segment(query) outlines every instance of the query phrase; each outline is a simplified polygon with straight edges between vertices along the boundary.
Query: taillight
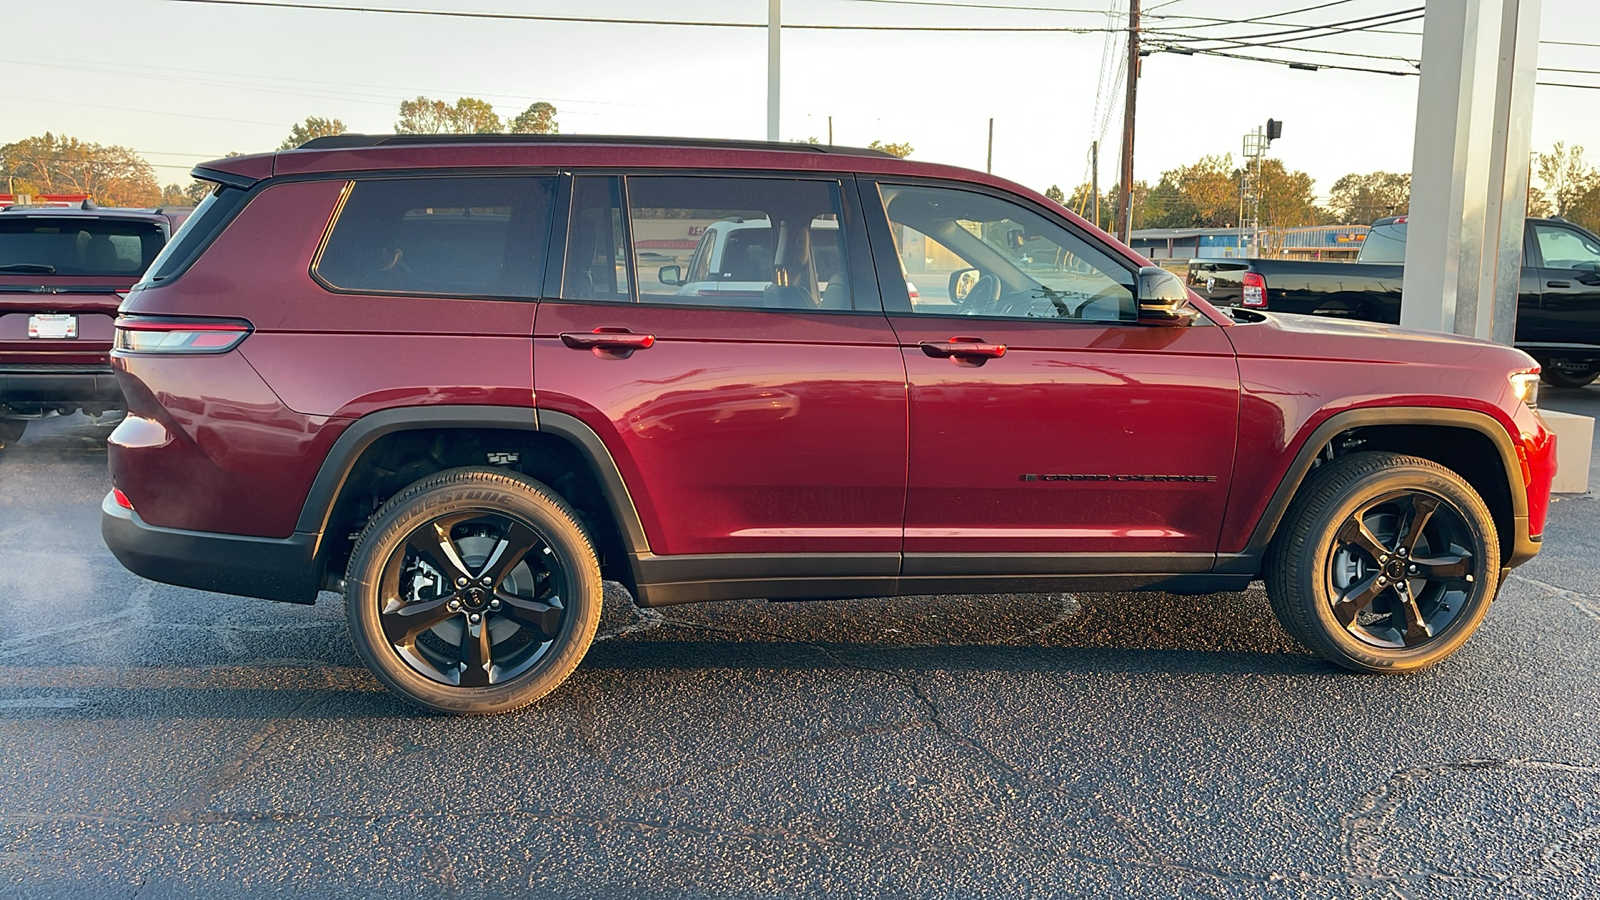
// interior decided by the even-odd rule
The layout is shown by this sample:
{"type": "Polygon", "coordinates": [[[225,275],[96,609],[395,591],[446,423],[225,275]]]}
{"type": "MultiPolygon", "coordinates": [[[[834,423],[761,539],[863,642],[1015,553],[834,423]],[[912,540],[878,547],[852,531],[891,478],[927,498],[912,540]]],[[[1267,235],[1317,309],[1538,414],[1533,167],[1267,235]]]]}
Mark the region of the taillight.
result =
{"type": "Polygon", "coordinates": [[[133,510],[134,508],[131,502],[127,497],[120,489],[114,488],[112,494],[117,505],[125,509],[133,510]]]}
{"type": "Polygon", "coordinates": [[[914,302],[918,301],[920,298],[920,293],[915,284],[907,280],[906,283],[909,299],[914,302]]]}
{"type": "Polygon", "coordinates": [[[252,330],[250,323],[241,320],[193,319],[123,316],[115,321],[115,348],[124,352],[158,354],[213,354],[227,352],[239,344],[252,330]]]}
{"type": "Polygon", "coordinates": [[[1267,306],[1266,285],[1263,275],[1257,273],[1250,272],[1243,275],[1241,305],[1248,307],[1263,307],[1267,306]]]}

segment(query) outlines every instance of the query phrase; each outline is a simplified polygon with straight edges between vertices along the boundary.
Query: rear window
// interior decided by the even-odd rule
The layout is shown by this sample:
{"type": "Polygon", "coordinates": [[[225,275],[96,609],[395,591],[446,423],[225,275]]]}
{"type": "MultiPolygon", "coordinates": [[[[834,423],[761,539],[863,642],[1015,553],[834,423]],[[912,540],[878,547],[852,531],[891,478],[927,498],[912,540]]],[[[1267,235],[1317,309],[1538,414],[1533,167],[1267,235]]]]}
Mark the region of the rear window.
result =
{"type": "Polygon", "coordinates": [[[1405,245],[1407,225],[1402,223],[1392,223],[1373,227],[1368,231],[1357,259],[1358,263],[1380,263],[1403,264],[1405,257],[1405,245]]]}
{"type": "Polygon", "coordinates": [[[543,274],[543,261],[549,234],[554,179],[550,177],[457,177],[355,181],[313,270],[328,287],[347,292],[396,293],[441,296],[537,297],[543,274]]]}
{"type": "Polygon", "coordinates": [[[0,217],[0,274],[25,274],[77,276],[138,277],[160,253],[165,241],[165,235],[160,223],[83,217],[54,217],[29,215],[0,217]]]}

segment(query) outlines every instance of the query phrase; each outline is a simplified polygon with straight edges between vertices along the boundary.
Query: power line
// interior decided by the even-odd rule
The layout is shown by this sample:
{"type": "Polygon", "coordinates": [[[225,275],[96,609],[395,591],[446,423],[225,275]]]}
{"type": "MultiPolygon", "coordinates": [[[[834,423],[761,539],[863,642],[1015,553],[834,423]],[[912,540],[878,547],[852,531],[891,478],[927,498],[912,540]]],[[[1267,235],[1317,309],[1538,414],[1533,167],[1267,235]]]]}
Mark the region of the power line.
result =
{"type": "Polygon", "coordinates": [[[964,9],[993,10],[1010,10],[1028,12],[1052,12],[1101,15],[1105,15],[1106,9],[1091,9],[1033,6],[1017,6],[998,4],[966,3],[948,2],[944,0],[848,0],[848,2],[874,3],[892,6],[919,6],[964,9]]]}
{"type": "MultiPolygon", "coordinates": [[[[293,3],[280,0],[162,0],[162,2],[219,6],[364,13],[486,20],[556,22],[595,24],[698,27],[732,29],[767,29],[767,23],[698,20],[640,19],[552,15],[374,7],[318,3],[293,3]]],[[[1106,30],[1102,28],[1056,26],[942,26],[894,25],[783,24],[785,30],[891,32],[1018,33],[1099,33],[1106,30]]]]}
{"type": "Polygon", "coordinates": [[[1600,90],[1600,85],[1590,85],[1570,83],[1546,82],[1537,82],[1538,86],[1543,86],[1591,90],[1600,90]]]}
{"type": "Polygon", "coordinates": [[[1186,55],[1199,55],[1214,56],[1246,61],[1278,64],[1293,67],[1297,66],[1318,69],[1325,69],[1400,76],[1414,76],[1420,73],[1342,65],[1329,63],[1307,63],[1291,60],[1277,59],[1247,55],[1220,50],[1161,46],[1159,50],[1186,55]]]}
{"type": "MultiPolygon", "coordinates": [[[[1230,40],[1235,41],[1253,40],[1257,38],[1271,38],[1305,33],[1311,31],[1360,32],[1374,26],[1396,24],[1423,18],[1424,7],[1419,6],[1413,8],[1360,17],[1327,24],[1313,25],[1301,25],[1283,30],[1245,35],[1224,35],[1215,37],[1201,36],[1187,36],[1181,39],[1189,42],[1204,42],[1230,40]],[[1369,26],[1357,27],[1346,27],[1378,19],[1391,19],[1397,16],[1410,16],[1408,18],[1391,21],[1376,22],[1369,26]]],[[[1320,35],[1324,37],[1332,35],[1320,35]]]]}
{"type": "MultiPolygon", "coordinates": [[[[1263,22],[1283,18],[1301,13],[1313,11],[1347,3],[1355,0],[1330,0],[1313,6],[1250,18],[1235,20],[1220,19],[1210,24],[1190,26],[1192,28],[1209,28],[1229,24],[1245,24],[1263,22]]],[[[1190,17],[1179,16],[1175,18],[1188,18],[1190,17]]]]}

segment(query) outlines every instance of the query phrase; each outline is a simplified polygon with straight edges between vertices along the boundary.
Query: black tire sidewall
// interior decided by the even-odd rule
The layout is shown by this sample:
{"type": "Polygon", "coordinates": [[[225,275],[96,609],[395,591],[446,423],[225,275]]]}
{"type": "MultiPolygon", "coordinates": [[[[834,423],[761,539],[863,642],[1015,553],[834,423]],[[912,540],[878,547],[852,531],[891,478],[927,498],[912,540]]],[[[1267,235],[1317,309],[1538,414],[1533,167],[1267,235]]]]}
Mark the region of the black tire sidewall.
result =
{"type": "Polygon", "coordinates": [[[1344,466],[1313,487],[1309,502],[1290,513],[1314,518],[1305,540],[1300,546],[1277,548],[1280,553],[1294,557],[1280,561],[1293,571],[1290,584],[1273,585],[1282,596],[1273,599],[1298,605],[1290,631],[1324,658],[1347,668],[1368,672],[1401,672],[1427,668],[1455,652],[1478,629],[1493,599],[1499,564],[1498,536],[1486,505],[1464,480],[1450,470],[1424,460],[1387,453],[1367,453],[1345,458],[1375,457],[1376,470],[1352,475],[1353,464],[1344,466]],[[1417,648],[1385,648],[1366,643],[1345,629],[1333,615],[1333,597],[1328,575],[1337,546],[1335,537],[1343,522],[1359,508],[1384,495],[1402,490],[1424,491],[1442,500],[1462,519],[1476,544],[1473,590],[1468,592],[1464,607],[1442,633],[1417,648]],[[1342,480],[1331,493],[1315,489],[1342,480]],[[1309,634],[1300,623],[1313,627],[1309,634]]]}
{"type": "Polygon", "coordinates": [[[346,576],[346,611],[353,642],[370,669],[388,688],[416,704],[435,711],[469,715],[507,712],[538,700],[563,682],[586,653],[599,622],[602,588],[598,564],[592,544],[569,507],[547,487],[510,472],[464,468],[426,479],[404,490],[375,513],[353,552],[346,576]],[[417,527],[440,516],[470,510],[518,517],[536,529],[547,541],[566,580],[565,614],[555,642],[533,668],[506,683],[481,687],[463,687],[441,684],[414,670],[390,645],[380,625],[378,587],[384,565],[417,527]]]}
{"type": "Polygon", "coordinates": [[[1571,373],[1560,369],[1550,368],[1542,370],[1541,375],[1546,384],[1560,387],[1579,388],[1587,386],[1600,377],[1600,371],[1591,363],[1583,374],[1571,373]]]}

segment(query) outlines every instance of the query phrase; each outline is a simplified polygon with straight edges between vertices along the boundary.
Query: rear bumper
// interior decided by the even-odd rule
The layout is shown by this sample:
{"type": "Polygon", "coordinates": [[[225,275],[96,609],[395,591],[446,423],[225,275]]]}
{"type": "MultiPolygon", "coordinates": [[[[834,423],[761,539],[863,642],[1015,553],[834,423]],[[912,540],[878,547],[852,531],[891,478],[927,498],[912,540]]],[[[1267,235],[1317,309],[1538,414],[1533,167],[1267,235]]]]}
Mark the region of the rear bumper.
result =
{"type": "Polygon", "coordinates": [[[7,408],[24,412],[61,407],[88,405],[122,408],[124,404],[123,395],[109,366],[83,366],[39,364],[0,365],[0,410],[7,408]]]}
{"type": "Polygon", "coordinates": [[[109,492],[102,502],[102,536],[108,548],[124,567],[143,578],[179,586],[264,599],[308,604],[313,603],[320,583],[315,558],[319,535],[300,532],[278,539],[183,530],[148,525],[135,512],[119,506],[109,492]]]}

